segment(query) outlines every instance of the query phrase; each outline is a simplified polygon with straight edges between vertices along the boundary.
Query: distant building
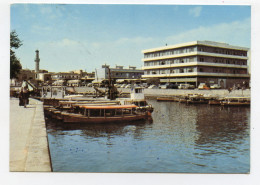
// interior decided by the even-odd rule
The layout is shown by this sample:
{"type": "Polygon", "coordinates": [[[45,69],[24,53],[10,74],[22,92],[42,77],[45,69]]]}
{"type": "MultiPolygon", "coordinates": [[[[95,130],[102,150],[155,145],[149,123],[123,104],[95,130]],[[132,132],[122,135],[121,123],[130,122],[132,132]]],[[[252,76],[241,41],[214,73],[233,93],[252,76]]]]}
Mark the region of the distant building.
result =
{"type": "Polygon", "coordinates": [[[144,58],[141,60],[145,63],[143,68],[144,72],[143,78],[159,78],[161,83],[171,82],[174,83],[188,83],[197,86],[201,83],[212,84],[219,84],[223,88],[233,87],[233,85],[249,83],[250,77],[248,70],[248,48],[229,45],[230,44],[208,41],[196,41],[192,42],[156,48],[143,50],[144,58]]]}
{"type": "Polygon", "coordinates": [[[81,74],[72,72],[60,72],[52,74],[52,80],[74,80],[79,79],[83,76],[81,74]]]}
{"type": "Polygon", "coordinates": [[[109,75],[111,79],[116,79],[114,80],[121,79],[140,79],[141,77],[144,73],[144,71],[140,69],[135,69],[137,68],[133,66],[129,66],[128,70],[123,68],[125,67],[116,65],[116,67],[114,68],[110,68],[110,66],[105,64],[106,65],[102,65],[102,68],[98,69],[96,69],[95,74],[95,81],[101,81],[105,79],[109,79],[109,75]],[[109,73],[109,69],[110,71],[110,75],[109,73]]]}
{"type": "Polygon", "coordinates": [[[19,75],[18,73],[17,80],[18,82],[22,82],[24,80],[29,80],[34,82],[35,80],[35,72],[33,70],[27,69],[21,69],[19,75]]]}

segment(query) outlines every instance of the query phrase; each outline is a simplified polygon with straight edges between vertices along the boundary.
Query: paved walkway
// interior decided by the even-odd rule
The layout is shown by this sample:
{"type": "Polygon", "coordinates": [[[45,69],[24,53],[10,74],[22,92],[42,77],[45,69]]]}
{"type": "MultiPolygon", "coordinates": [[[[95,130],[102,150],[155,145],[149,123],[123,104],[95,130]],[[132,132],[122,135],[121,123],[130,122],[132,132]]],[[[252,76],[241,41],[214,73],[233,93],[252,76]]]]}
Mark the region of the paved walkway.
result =
{"type": "Polygon", "coordinates": [[[42,102],[32,99],[29,100],[29,104],[26,109],[22,106],[19,106],[19,102],[17,98],[11,98],[10,101],[10,156],[9,163],[10,171],[16,172],[19,171],[23,172],[28,171],[32,171],[51,172],[51,165],[48,146],[46,129],[43,111],[43,107],[42,102]]]}

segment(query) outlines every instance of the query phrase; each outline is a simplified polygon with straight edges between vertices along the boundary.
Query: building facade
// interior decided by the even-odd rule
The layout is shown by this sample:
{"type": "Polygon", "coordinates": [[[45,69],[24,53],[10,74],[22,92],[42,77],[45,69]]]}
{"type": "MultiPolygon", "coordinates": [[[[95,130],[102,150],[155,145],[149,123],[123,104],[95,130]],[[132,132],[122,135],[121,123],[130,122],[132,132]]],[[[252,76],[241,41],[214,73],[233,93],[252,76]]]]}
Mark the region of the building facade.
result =
{"type": "Polygon", "coordinates": [[[102,68],[98,69],[96,69],[95,73],[95,81],[101,81],[107,79],[109,79],[109,74],[111,78],[112,79],[116,79],[114,80],[121,79],[140,79],[141,77],[144,73],[144,71],[140,69],[135,69],[137,68],[133,66],[129,66],[128,70],[127,68],[126,70],[123,66],[118,66],[117,64],[115,68],[110,68],[110,66],[108,65],[102,65],[102,68]],[[110,75],[109,73],[110,70],[110,75]]]}
{"type": "Polygon", "coordinates": [[[248,48],[236,46],[228,45],[230,44],[208,41],[195,41],[187,43],[179,44],[175,45],[143,50],[144,58],[141,60],[145,63],[143,68],[144,72],[143,78],[159,78],[161,83],[165,83],[170,82],[179,84],[182,83],[188,83],[197,86],[201,83],[205,83],[209,85],[214,84],[218,84],[223,88],[228,88],[240,84],[249,84],[250,76],[248,72],[248,48]]]}

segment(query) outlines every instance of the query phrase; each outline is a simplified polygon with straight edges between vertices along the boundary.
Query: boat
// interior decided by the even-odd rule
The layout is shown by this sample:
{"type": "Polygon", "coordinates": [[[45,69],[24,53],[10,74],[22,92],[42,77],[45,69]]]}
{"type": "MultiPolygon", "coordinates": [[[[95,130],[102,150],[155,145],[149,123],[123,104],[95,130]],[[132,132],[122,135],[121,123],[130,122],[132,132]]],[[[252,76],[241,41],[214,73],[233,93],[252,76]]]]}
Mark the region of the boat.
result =
{"type": "Polygon", "coordinates": [[[153,108],[152,105],[148,104],[146,100],[145,99],[144,92],[144,88],[142,87],[132,87],[131,90],[130,94],[130,98],[117,98],[116,100],[120,101],[120,104],[123,105],[131,105],[133,104],[139,107],[139,109],[142,109],[146,111],[153,112],[153,108]]]}
{"type": "Polygon", "coordinates": [[[95,105],[91,104],[91,105],[84,105],[77,104],[79,105],[74,105],[74,106],[71,110],[65,111],[61,111],[55,108],[51,107],[45,109],[49,114],[52,118],[58,119],[64,122],[65,123],[99,123],[120,122],[124,122],[141,120],[145,120],[151,118],[151,113],[148,111],[142,111],[144,110],[135,105],[107,105],[103,104],[95,105]]]}
{"type": "Polygon", "coordinates": [[[211,105],[221,105],[221,100],[215,99],[211,99],[213,100],[209,100],[208,104],[211,105]]]}
{"type": "Polygon", "coordinates": [[[175,97],[157,97],[157,101],[166,101],[175,102],[179,100],[175,97]]]}
{"type": "Polygon", "coordinates": [[[250,97],[226,97],[222,102],[221,100],[221,105],[226,106],[250,106],[250,97]]]}
{"type": "Polygon", "coordinates": [[[221,101],[225,100],[222,98],[211,98],[208,103],[210,105],[221,105],[221,101]]]}
{"type": "Polygon", "coordinates": [[[151,119],[151,114],[153,111],[153,107],[150,105],[148,105],[144,97],[143,88],[132,88],[131,98],[118,98],[114,100],[107,99],[103,98],[99,98],[81,99],[80,100],[74,99],[57,99],[45,102],[45,114],[50,117],[56,119],[63,121],[65,123],[74,123],[78,122],[83,123],[99,123],[118,122],[135,121],[140,120],[151,119]]]}
{"type": "Polygon", "coordinates": [[[194,95],[189,95],[188,97],[187,104],[208,104],[209,100],[208,102],[208,98],[205,98],[203,95],[199,94],[192,94],[194,95]]]}

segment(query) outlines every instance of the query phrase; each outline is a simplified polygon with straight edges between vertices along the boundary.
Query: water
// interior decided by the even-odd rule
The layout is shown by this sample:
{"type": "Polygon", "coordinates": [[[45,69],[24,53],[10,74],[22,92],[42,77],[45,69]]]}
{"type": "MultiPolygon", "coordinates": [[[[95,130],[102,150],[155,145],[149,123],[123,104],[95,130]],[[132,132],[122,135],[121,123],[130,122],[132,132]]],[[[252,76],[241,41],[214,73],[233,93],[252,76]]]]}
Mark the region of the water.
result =
{"type": "Polygon", "coordinates": [[[248,173],[250,169],[250,109],[249,107],[227,107],[203,105],[187,105],[174,102],[160,102],[149,100],[155,109],[152,115],[154,122],[143,122],[108,124],[68,125],[58,124],[50,120],[47,121],[48,127],[48,135],[50,151],[52,160],[53,170],[59,172],[161,172],[202,173],[248,173]]]}

